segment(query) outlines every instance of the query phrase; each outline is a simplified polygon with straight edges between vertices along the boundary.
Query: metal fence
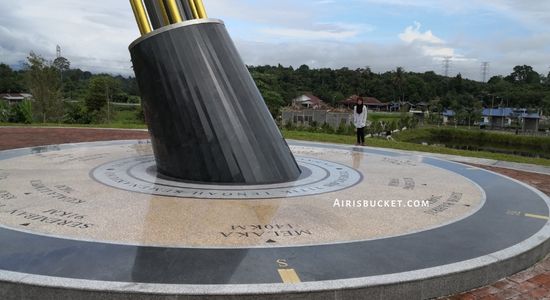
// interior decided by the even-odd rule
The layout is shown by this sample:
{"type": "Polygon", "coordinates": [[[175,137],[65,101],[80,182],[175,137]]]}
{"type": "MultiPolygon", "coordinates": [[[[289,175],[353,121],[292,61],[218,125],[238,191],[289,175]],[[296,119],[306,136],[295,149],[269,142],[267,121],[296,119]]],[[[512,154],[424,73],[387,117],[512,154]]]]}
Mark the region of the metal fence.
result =
{"type": "Polygon", "coordinates": [[[309,126],[315,122],[319,127],[325,123],[336,129],[341,125],[349,126],[348,125],[352,124],[353,118],[351,113],[338,112],[334,112],[323,110],[301,110],[297,111],[284,111],[282,114],[282,121],[283,125],[287,125],[289,123],[299,126],[309,126]]]}

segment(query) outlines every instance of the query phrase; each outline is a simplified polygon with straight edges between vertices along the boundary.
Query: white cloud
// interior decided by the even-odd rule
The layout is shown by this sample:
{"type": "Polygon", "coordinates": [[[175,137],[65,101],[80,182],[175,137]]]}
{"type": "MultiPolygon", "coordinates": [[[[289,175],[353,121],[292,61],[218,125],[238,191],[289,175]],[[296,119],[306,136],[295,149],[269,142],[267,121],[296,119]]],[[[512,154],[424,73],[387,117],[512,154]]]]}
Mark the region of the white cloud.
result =
{"type": "Polygon", "coordinates": [[[373,26],[366,24],[324,23],[317,23],[312,25],[308,28],[271,27],[266,27],[259,30],[262,33],[275,36],[282,38],[298,39],[303,40],[335,40],[348,41],[351,39],[356,38],[359,34],[369,32],[375,29],[373,26]]]}
{"type": "Polygon", "coordinates": [[[293,28],[266,28],[259,31],[267,34],[290,38],[309,39],[315,40],[324,39],[329,39],[342,40],[354,37],[357,35],[358,31],[343,31],[339,32],[323,31],[310,30],[293,28]]]}
{"type": "Polygon", "coordinates": [[[396,7],[400,7],[399,9],[412,7],[438,11],[443,15],[451,15],[459,13],[469,13],[481,11],[490,12],[499,15],[505,15],[514,21],[518,21],[536,31],[545,31],[547,26],[550,25],[550,1],[546,0],[462,0],[460,1],[454,0],[357,0],[351,0],[357,2],[366,4],[387,5],[396,7]]]}
{"type": "Polygon", "coordinates": [[[431,57],[436,58],[451,57],[462,58],[462,55],[457,54],[454,48],[448,46],[446,42],[442,39],[433,34],[431,30],[427,30],[423,32],[421,29],[422,26],[420,22],[414,22],[414,25],[406,27],[404,31],[398,35],[399,39],[404,42],[417,48],[421,49],[423,54],[431,57]]]}
{"type": "Polygon", "coordinates": [[[546,0],[524,0],[520,1],[514,0],[487,0],[482,2],[487,8],[498,13],[503,14],[514,20],[518,21],[532,30],[546,32],[550,23],[550,1],[546,0]]]}
{"type": "Polygon", "coordinates": [[[414,22],[414,26],[408,26],[403,33],[398,35],[401,40],[410,43],[419,42],[423,43],[436,44],[442,44],[445,42],[433,34],[431,30],[428,30],[424,32],[421,32],[421,23],[417,22],[414,22]]]}
{"type": "Polygon", "coordinates": [[[119,1],[110,2],[100,1],[82,3],[77,1],[61,0],[46,0],[42,1],[21,0],[17,1],[0,1],[0,61],[5,61],[12,64],[25,59],[30,51],[34,51],[50,59],[54,57],[57,44],[62,47],[63,55],[69,58],[74,66],[93,71],[100,71],[114,73],[131,74],[129,54],[127,48],[131,41],[139,36],[132,15],[126,4],[119,1]]]}
{"type": "Polygon", "coordinates": [[[240,50],[244,60],[251,65],[275,64],[290,65],[296,67],[305,64],[315,68],[322,68],[326,67],[335,68],[347,67],[351,69],[369,67],[376,72],[383,72],[401,66],[408,70],[413,70],[422,72],[436,69],[440,69],[440,63],[425,55],[415,46],[403,44],[394,44],[386,45],[375,43],[344,43],[333,41],[316,42],[314,45],[307,41],[287,43],[263,43],[241,40],[235,40],[240,50]]]}
{"type": "Polygon", "coordinates": [[[453,48],[445,47],[420,46],[425,54],[429,56],[436,57],[453,57],[457,56],[454,49],[453,48]]]}
{"type": "MultiPolygon", "coordinates": [[[[480,61],[490,61],[493,74],[508,74],[516,64],[530,64],[540,72],[548,72],[550,36],[544,31],[550,24],[550,1],[472,0],[457,1],[451,0],[420,0],[416,1],[394,0],[351,0],[343,7],[339,1],[327,0],[296,1],[292,0],[245,0],[239,1],[209,0],[205,2],[210,16],[219,16],[226,20],[231,34],[246,63],[255,65],[279,63],[296,66],[308,64],[314,67],[352,68],[370,66],[377,71],[385,71],[400,66],[412,71],[441,70],[441,57],[453,56],[452,68],[453,74],[460,72],[468,78],[479,79],[480,61]],[[401,30],[392,28],[391,34],[374,42],[372,38],[393,20],[363,19],[358,11],[376,5],[394,5],[390,9],[406,17],[408,10],[421,8],[431,12],[441,12],[452,22],[453,14],[475,13],[479,11],[488,11],[498,16],[508,16],[511,24],[532,28],[524,37],[510,36],[497,28],[485,39],[481,37],[474,38],[466,32],[460,36],[460,30],[446,30],[444,35],[436,28],[423,28],[418,22],[401,30]],[[351,14],[354,18],[345,18],[346,14],[351,14]],[[378,23],[364,25],[365,21],[378,23]]],[[[84,1],[68,0],[0,0],[0,62],[15,64],[25,58],[29,51],[34,50],[50,59],[55,56],[55,45],[59,44],[63,49],[63,55],[70,59],[73,66],[96,72],[120,73],[126,75],[132,75],[128,46],[139,34],[128,2],[107,0],[84,1]]]]}

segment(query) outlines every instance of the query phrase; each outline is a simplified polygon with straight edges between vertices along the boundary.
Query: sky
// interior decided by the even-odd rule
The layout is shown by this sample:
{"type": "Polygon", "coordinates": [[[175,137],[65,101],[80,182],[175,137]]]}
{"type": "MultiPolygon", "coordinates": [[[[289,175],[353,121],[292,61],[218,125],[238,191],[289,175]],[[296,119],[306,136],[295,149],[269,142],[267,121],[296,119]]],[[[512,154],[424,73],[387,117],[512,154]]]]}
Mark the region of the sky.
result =
{"type": "MultiPolygon", "coordinates": [[[[550,0],[344,0],[203,0],[209,16],[224,21],[246,64],[251,65],[280,64],[297,68],[304,63],[314,68],[370,68],[375,72],[386,72],[399,66],[408,71],[423,72],[432,70],[439,74],[444,74],[444,57],[451,57],[449,75],[460,74],[474,80],[482,80],[481,63],[489,62],[487,79],[494,75],[509,75],[515,65],[530,65],[538,72],[546,75],[550,70],[550,0]]],[[[63,56],[69,59],[73,67],[94,72],[128,75],[133,75],[127,46],[140,35],[128,0],[0,0],[0,62],[15,66],[21,65],[31,50],[50,60],[55,58],[57,44],[61,46],[63,56]]]]}

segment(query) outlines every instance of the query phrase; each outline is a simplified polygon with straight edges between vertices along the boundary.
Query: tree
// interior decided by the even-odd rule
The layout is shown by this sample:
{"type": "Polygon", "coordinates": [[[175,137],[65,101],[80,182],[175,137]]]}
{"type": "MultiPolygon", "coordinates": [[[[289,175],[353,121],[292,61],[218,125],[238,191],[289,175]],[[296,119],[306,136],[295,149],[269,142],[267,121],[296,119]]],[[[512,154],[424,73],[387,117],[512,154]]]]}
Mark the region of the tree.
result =
{"type": "Polygon", "coordinates": [[[45,122],[59,122],[63,113],[63,103],[60,96],[60,89],[61,89],[59,77],[56,69],[42,57],[32,52],[31,52],[27,58],[28,62],[26,68],[26,72],[25,76],[27,86],[33,96],[35,102],[34,106],[42,121],[45,122]]]}
{"type": "Polygon", "coordinates": [[[404,85],[405,94],[406,94],[409,101],[413,103],[418,103],[426,100],[433,97],[428,91],[425,83],[422,77],[415,75],[409,74],[406,81],[404,85]]]}
{"type": "Polygon", "coordinates": [[[541,104],[541,109],[542,107],[543,112],[546,116],[550,115],[550,94],[547,94],[544,98],[541,104]]]}
{"type": "Polygon", "coordinates": [[[429,108],[429,111],[434,113],[438,113],[442,112],[444,108],[442,104],[441,100],[439,97],[435,97],[431,99],[428,104],[429,108]]]}
{"type": "Polygon", "coordinates": [[[274,119],[277,119],[280,113],[280,109],[284,106],[285,103],[282,95],[276,91],[278,90],[277,86],[278,84],[276,76],[269,74],[261,73],[257,72],[253,72],[252,75],[255,80],[260,91],[263,97],[265,102],[269,109],[274,119]]]}
{"type": "Polygon", "coordinates": [[[0,93],[15,93],[23,91],[23,88],[20,76],[18,73],[13,71],[10,66],[4,64],[0,64],[0,93]]]}
{"type": "Polygon", "coordinates": [[[53,67],[54,67],[59,71],[61,76],[61,80],[63,80],[63,73],[69,70],[70,68],[70,61],[64,57],[60,57],[62,56],[58,57],[53,61],[53,67]]]}
{"type": "Polygon", "coordinates": [[[450,92],[446,97],[446,102],[449,103],[449,107],[455,112],[454,123],[455,121],[455,128],[464,118],[465,114],[464,107],[461,105],[460,96],[453,92],[450,92]]]}
{"type": "Polygon", "coordinates": [[[97,123],[102,122],[106,119],[109,123],[111,117],[110,104],[113,100],[113,96],[119,91],[120,87],[119,82],[109,75],[98,75],[90,79],[86,96],[85,101],[86,108],[92,119],[92,121],[97,123]]]}
{"type": "Polygon", "coordinates": [[[62,56],[58,57],[54,60],[52,66],[61,71],[68,71],[70,68],[70,61],[64,57],[60,57],[62,56]]]}
{"type": "Polygon", "coordinates": [[[476,99],[471,95],[467,94],[461,96],[461,101],[462,101],[461,105],[464,107],[465,115],[467,119],[467,122],[469,127],[476,122],[476,121],[481,119],[481,113],[483,106],[482,107],[482,102],[476,99]]]}
{"type": "Polygon", "coordinates": [[[271,91],[264,91],[263,93],[262,91],[263,97],[272,115],[275,120],[280,114],[280,110],[284,102],[282,97],[279,93],[271,91]]]}
{"type": "Polygon", "coordinates": [[[399,101],[401,102],[405,101],[405,95],[403,90],[403,86],[405,82],[405,80],[404,69],[401,67],[397,67],[395,72],[393,75],[392,82],[396,88],[399,92],[399,101]]]}
{"type": "Polygon", "coordinates": [[[503,77],[501,76],[494,76],[492,77],[491,77],[487,83],[490,85],[492,85],[497,84],[503,80],[503,77]]]}
{"type": "Polygon", "coordinates": [[[540,82],[540,75],[536,72],[534,71],[532,67],[527,65],[522,65],[524,66],[515,66],[512,73],[508,76],[505,79],[510,82],[517,83],[535,84],[539,84],[540,82]]]}
{"type": "Polygon", "coordinates": [[[463,79],[461,74],[459,73],[457,76],[451,79],[449,85],[450,89],[453,90],[458,93],[462,93],[464,90],[463,79]]]}

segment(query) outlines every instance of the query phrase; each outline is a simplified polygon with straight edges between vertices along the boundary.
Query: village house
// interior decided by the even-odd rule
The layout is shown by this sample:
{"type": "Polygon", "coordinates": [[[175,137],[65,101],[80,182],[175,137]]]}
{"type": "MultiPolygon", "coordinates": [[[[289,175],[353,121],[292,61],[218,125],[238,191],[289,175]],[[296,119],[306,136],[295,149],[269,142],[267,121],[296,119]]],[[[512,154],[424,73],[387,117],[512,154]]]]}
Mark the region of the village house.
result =
{"type": "MultiPolygon", "coordinates": [[[[537,132],[539,129],[539,125],[541,117],[540,112],[532,112],[524,108],[519,109],[513,108],[486,108],[481,111],[482,117],[480,124],[480,126],[493,129],[509,129],[516,126],[512,125],[516,120],[520,130],[524,132],[537,132]]],[[[442,113],[444,124],[455,123],[456,114],[453,110],[444,110],[442,113]]]]}
{"type": "Polygon", "coordinates": [[[32,99],[32,95],[27,93],[3,93],[5,94],[0,94],[0,100],[3,101],[7,102],[9,104],[17,104],[26,100],[32,99]]]}
{"type": "MultiPolygon", "coordinates": [[[[370,111],[389,111],[389,109],[391,105],[390,103],[384,103],[377,99],[378,98],[370,97],[362,97],[364,103],[370,111]]],[[[345,107],[352,109],[356,104],[357,100],[360,96],[356,95],[354,95],[345,100],[340,102],[340,106],[345,107]]]]}
{"type": "Polygon", "coordinates": [[[346,110],[333,109],[322,100],[316,96],[310,93],[306,93],[292,100],[292,105],[284,109],[282,113],[282,124],[286,125],[290,123],[299,126],[310,126],[315,123],[320,126],[326,123],[327,124],[334,128],[338,128],[341,124],[350,125],[352,120],[350,112],[346,110]]]}
{"type": "Polygon", "coordinates": [[[310,93],[306,93],[292,100],[292,107],[295,109],[319,109],[326,108],[327,106],[324,101],[323,101],[317,97],[310,93]]]}

